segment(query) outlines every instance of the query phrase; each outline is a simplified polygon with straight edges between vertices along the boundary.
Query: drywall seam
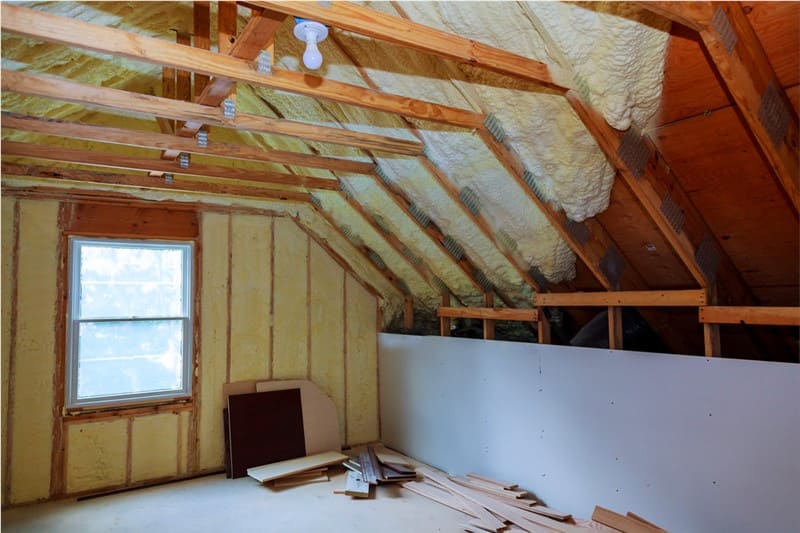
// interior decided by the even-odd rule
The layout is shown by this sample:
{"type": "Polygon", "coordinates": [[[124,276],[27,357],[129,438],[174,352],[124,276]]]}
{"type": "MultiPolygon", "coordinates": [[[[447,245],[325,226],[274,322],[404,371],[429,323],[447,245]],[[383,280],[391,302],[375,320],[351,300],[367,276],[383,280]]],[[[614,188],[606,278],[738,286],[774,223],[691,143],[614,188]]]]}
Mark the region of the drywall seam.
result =
{"type": "Polygon", "coordinates": [[[226,299],[228,282],[227,267],[228,242],[227,237],[228,215],[213,213],[203,213],[201,217],[202,275],[203,284],[201,298],[201,347],[199,370],[201,384],[199,412],[198,443],[199,452],[198,469],[203,470],[219,468],[223,463],[222,392],[222,386],[225,381],[226,369],[226,359],[218,354],[225,354],[227,325],[228,321],[226,299]]]}
{"type": "Polygon", "coordinates": [[[322,388],[325,393],[333,399],[337,409],[342,445],[345,438],[345,381],[346,361],[344,355],[345,330],[344,317],[344,281],[346,273],[315,241],[310,248],[309,288],[310,292],[309,309],[310,314],[309,327],[310,380],[322,388]]]}
{"type": "Polygon", "coordinates": [[[348,386],[347,409],[347,425],[348,429],[347,444],[351,445],[374,441],[378,438],[377,383],[377,354],[374,338],[377,334],[375,326],[377,319],[374,297],[357,284],[349,275],[346,280],[346,303],[349,315],[346,326],[346,338],[348,358],[346,371],[348,386]]]}
{"type": "Polygon", "coordinates": [[[131,475],[126,484],[139,482],[150,479],[169,477],[179,476],[178,464],[180,455],[179,449],[181,440],[179,424],[180,414],[172,413],[164,413],[156,415],[132,418],[131,435],[131,475]]]}
{"type": "Polygon", "coordinates": [[[128,452],[127,441],[129,418],[122,418],[108,421],[67,424],[67,438],[69,444],[66,465],[66,493],[71,494],[105,487],[122,485],[126,481],[128,452]]]}
{"type": "Polygon", "coordinates": [[[2,408],[2,506],[8,505],[10,485],[10,465],[13,424],[13,410],[14,380],[10,379],[15,370],[16,332],[16,309],[18,269],[19,203],[15,198],[2,197],[2,262],[2,269],[10,274],[2,277],[2,308],[7,311],[2,313],[2,333],[0,333],[2,341],[2,385],[3,389],[2,408]]]}
{"type": "Polygon", "coordinates": [[[17,300],[17,325],[14,375],[9,377],[15,381],[13,404],[14,412],[10,474],[10,503],[20,503],[49,497],[52,451],[52,435],[53,375],[55,371],[55,321],[58,233],[58,201],[24,200],[20,203],[17,300]]]}
{"type": "Polygon", "coordinates": [[[303,379],[307,374],[308,359],[306,334],[307,328],[306,272],[307,264],[307,235],[290,220],[284,218],[275,220],[275,239],[273,243],[276,255],[273,277],[278,280],[273,297],[275,304],[273,320],[275,329],[273,337],[273,348],[275,357],[273,363],[273,379],[303,379]]]}
{"type": "Polygon", "coordinates": [[[268,372],[266,355],[269,351],[270,341],[267,320],[271,298],[266,281],[270,279],[273,273],[269,270],[271,242],[266,236],[271,223],[269,218],[256,215],[232,215],[231,220],[231,255],[230,292],[231,296],[230,319],[231,335],[230,350],[231,364],[228,382],[267,378],[268,372]]]}

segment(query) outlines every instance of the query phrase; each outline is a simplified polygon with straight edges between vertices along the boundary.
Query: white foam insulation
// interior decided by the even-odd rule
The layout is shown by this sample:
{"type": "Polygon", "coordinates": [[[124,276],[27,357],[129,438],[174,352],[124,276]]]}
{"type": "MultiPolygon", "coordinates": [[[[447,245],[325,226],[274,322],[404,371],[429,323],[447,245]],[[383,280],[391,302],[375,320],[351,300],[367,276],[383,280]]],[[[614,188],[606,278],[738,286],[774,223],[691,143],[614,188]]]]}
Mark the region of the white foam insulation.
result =
{"type": "MultiPolygon", "coordinates": [[[[237,84],[237,111],[425,143],[425,155],[458,191],[466,187],[494,235],[487,237],[417,158],[274,135],[257,134],[211,127],[212,140],[376,163],[388,180],[462,247],[470,261],[517,304],[529,306],[531,291],[516,270],[535,267],[552,283],[574,278],[576,256],[474,131],[268,89],[237,84]],[[502,254],[497,242],[511,251],[516,267],[502,254]]],[[[607,209],[615,172],[563,96],[555,90],[509,76],[450,61],[333,28],[328,39],[319,45],[325,62],[315,75],[350,84],[492,115],[501,126],[507,143],[535,178],[539,194],[571,219],[581,221],[607,209]]],[[[643,127],[656,111],[660,99],[668,23],[631,4],[619,2],[357,2],[365,6],[547,63],[554,77],[579,91],[615,128],[643,127]]],[[[374,177],[339,174],[319,169],[193,155],[192,161],[208,164],[342,179],[365,210],[374,215],[465,303],[479,305],[481,295],[454,262],[389,197],[374,177]]],[[[161,95],[161,67],[4,34],[2,40],[3,68],[54,75],[89,84],[161,95]]],[[[175,42],[176,31],[192,32],[192,2],[30,2],[22,6],[175,42]]],[[[439,293],[335,192],[316,193],[322,207],[340,226],[348,226],[407,284],[421,306],[437,306],[439,293]]],[[[79,105],[3,93],[3,111],[159,132],[155,120],[87,109],[79,105]]],[[[401,307],[402,298],[385,279],[374,282],[375,272],[311,206],[299,208],[292,214],[336,245],[387,298],[386,321],[401,307]]],[[[289,16],[275,36],[275,62],[280,68],[308,72],[300,61],[305,45],[292,36],[293,18],[289,16]]],[[[42,136],[3,130],[3,139],[40,142],[42,136]]],[[[46,139],[63,146],[107,149],[98,143],[46,139]]],[[[211,2],[211,50],[216,50],[216,3],[211,2]]],[[[117,146],[113,151],[153,156],[156,152],[117,146]]],[[[239,6],[239,30],[246,24],[250,10],[239,6]]]]}

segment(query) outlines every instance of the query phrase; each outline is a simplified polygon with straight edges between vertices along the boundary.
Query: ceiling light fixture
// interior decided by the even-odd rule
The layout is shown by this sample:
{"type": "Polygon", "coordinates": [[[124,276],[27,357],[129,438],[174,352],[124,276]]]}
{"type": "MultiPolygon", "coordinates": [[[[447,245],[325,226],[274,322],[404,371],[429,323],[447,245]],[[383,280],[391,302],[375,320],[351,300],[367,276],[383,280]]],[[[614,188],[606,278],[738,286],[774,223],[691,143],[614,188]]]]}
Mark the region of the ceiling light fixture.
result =
{"type": "Polygon", "coordinates": [[[318,69],[322,64],[322,56],[316,44],[326,39],[328,34],[328,30],[326,26],[320,23],[297,17],[295,18],[296,24],[294,31],[295,37],[307,44],[306,49],[303,55],[303,62],[306,67],[310,69],[318,69]]]}

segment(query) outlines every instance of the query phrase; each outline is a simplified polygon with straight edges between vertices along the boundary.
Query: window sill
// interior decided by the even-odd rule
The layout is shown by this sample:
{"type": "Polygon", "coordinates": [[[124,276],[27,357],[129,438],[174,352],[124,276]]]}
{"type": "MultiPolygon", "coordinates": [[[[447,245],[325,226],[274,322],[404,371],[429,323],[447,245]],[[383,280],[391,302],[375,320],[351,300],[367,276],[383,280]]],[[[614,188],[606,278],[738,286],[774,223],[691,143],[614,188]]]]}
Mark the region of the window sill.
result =
{"type": "Polygon", "coordinates": [[[134,416],[143,416],[166,413],[176,413],[193,409],[193,403],[191,398],[182,398],[178,399],[162,400],[150,404],[124,405],[110,405],[99,407],[89,407],[65,409],[62,415],[62,421],[67,422],[101,419],[126,418],[134,416]]]}

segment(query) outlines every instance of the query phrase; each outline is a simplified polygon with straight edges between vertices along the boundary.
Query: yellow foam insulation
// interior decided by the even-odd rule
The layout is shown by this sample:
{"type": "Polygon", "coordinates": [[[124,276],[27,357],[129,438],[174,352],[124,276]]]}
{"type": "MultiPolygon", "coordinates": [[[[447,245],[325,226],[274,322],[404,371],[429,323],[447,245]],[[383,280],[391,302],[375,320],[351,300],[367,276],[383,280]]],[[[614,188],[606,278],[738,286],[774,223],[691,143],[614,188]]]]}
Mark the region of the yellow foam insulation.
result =
{"type": "Polygon", "coordinates": [[[308,237],[289,219],[280,218],[274,220],[274,238],[273,247],[274,267],[273,322],[272,375],[273,379],[293,379],[306,377],[308,368],[308,304],[307,284],[308,262],[308,237]]]}
{"type": "Polygon", "coordinates": [[[111,421],[104,421],[67,424],[66,483],[67,494],[95,489],[122,485],[126,481],[127,456],[127,441],[128,419],[118,419],[111,421]]]}
{"type": "Polygon", "coordinates": [[[325,393],[332,398],[337,409],[340,432],[344,445],[345,411],[345,393],[344,386],[345,376],[344,343],[344,271],[318,244],[312,241],[310,251],[310,308],[311,312],[310,365],[311,381],[320,386],[325,393]]]}
{"type": "Polygon", "coordinates": [[[230,309],[231,345],[231,357],[230,382],[269,378],[270,330],[270,280],[272,275],[270,262],[271,242],[271,218],[259,215],[246,215],[234,214],[231,219],[232,226],[231,259],[231,305],[230,309]]]}
{"type": "Polygon", "coordinates": [[[347,431],[346,442],[351,445],[373,441],[379,439],[379,406],[377,378],[377,334],[375,326],[377,319],[377,306],[374,298],[349,276],[346,278],[346,357],[347,431]]]}
{"type": "MultiPolygon", "coordinates": [[[[8,433],[7,429],[9,402],[10,364],[11,340],[11,316],[13,288],[11,279],[14,261],[13,252],[14,230],[14,207],[17,201],[13,198],[3,197],[2,202],[2,219],[0,229],[2,236],[0,243],[2,250],[2,328],[0,332],[0,340],[2,344],[2,398],[2,444],[2,465],[7,465],[6,460],[8,449],[8,433]]],[[[4,505],[8,495],[4,494],[4,505]]]]}
{"type": "Polygon", "coordinates": [[[58,215],[59,203],[54,201],[20,200],[17,300],[16,304],[17,322],[14,375],[10,377],[14,382],[10,475],[10,503],[24,502],[47,497],[49,493],[53,422],[55,355],[55,313],[57,298],[57,249],[59,240],[58,215]]]}
{"type": "Polygon", "coordinates": [[[221,412],[223,408],[222,387],[226,380],[227,364],[227,333],[228,317],[227,304],[228,282],[228,215],[213,213],[203,213],[201,220],[202,252],[202,284],[200,316],[201,320],[201,339],[199,364],[200,386],[199,440],[199,466],[200,470],[218,468],[223,465],[224,451],[224,438],[221,412]]]}
{"type": "Polygon", "coordinates": [[[178,454],[179,430],[178,426],[179,414],[165,413],[149,416],[137,417],[132,420],[131,453],[131,482],[174,476],[178,475],[178,454]]]}

